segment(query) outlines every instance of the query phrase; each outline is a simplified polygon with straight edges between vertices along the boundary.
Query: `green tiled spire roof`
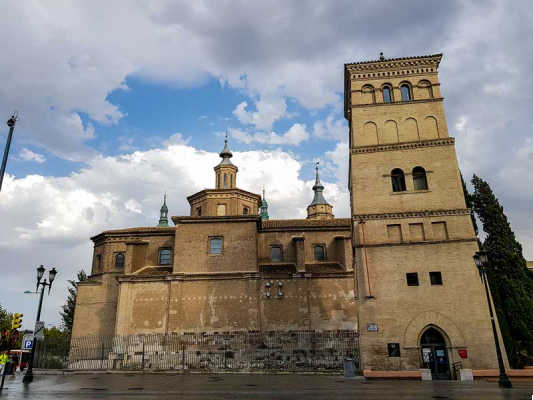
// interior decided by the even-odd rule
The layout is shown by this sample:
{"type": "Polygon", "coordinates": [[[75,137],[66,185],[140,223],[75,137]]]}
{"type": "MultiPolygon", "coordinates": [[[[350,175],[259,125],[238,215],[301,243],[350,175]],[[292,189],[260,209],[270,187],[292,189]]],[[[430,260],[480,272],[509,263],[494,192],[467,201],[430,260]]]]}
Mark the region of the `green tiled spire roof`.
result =
{"type": "Polygon", "coordinates": [[[169,227],[168,220],[168,208],[166,204],[166,191],[164,197],[164,202],[160,210],[160,219],[158,224],[157,227],[169,227]]]}

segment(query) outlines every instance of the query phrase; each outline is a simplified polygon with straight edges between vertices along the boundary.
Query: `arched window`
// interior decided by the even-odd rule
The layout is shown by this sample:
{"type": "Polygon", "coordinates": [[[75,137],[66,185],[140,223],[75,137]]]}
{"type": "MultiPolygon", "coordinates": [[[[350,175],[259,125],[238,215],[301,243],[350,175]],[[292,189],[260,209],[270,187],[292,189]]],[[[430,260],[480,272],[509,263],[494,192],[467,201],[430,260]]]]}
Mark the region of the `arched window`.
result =
{"type": "Polygon", "coordinates": [[[375,91],[373,86],[371,85],[364,85],[362,89],[363,100],[363,104],[372,104],[376,102],[375,95],[375,91]]]}
{"type": "Polygon", "coordinates": [[[210,245],[209,253],[212,254],[222,254],[222,238],[211,238],[209,243],[210,245]]]}
{"type": "Polygon", "coordinates": [[[412,98],[411,93],[410,86],[406,84],[404,84],[400,86],[401,91],[402,101],[410,101],[412,98]]]}
{"type": "Polygon", "coordinates": [[[325,261],[325,253],[324,246],[320,245],[314,245],[313,248],[314,260],[317,261],[325,261]]]}
{"type": "Polygon", "coordinates": [[[412,172],[413,176],[414,190],[428,190],[427,178],[425,169],[422,167],[418,166],[414,168],[412,172]]]}
{"type": "Polygon", "coordinates": [[[283,260],[282,246],[272,246],[271,249],[270,254],[270,258],[271,262],[282,262],[283,260]]]}
{"type": "Polygon", "coordinates": [[[401,169],[397,168],[391,171],[391,177],[393,192],[397,192],[406,191],[406,187],[405,178],[404,172],[401,169]]]}
{"type": "Polygon", "coordinates": [[[227,189],[227,175],[228,174],[224,173],[223,178],[224,182],[223,180],[223,188],[226,189],[227,189]]]}
{"type": "Polygon", "coordinates": [[[230,188],[233,188],[233,175],[230,175],[230,188]]]}
{"type": "Polygon", "coordinates": [[[217,181],[216,184],[217,182],[216,187],[218,189],[220,189],[220,173],[217,173],[217,177],[216,178],[217,181]]]}
{"type": "Polygon", "coordinates": [[[202,207],[198,207],[196,210],[197,212],[197,216],[202,216],[202,207]]]}
{"type": "Polygon", "coordinates": [[[124,265],[125,257],[123,253],[117,253],[115,256],[115,268],[124,268],[124,265]]]}
{"type": "Polygon", "coordinates": [[[248,207],[244,207],[243,210],[243,215],[248,215],[249,213],[249,209],[248,207]]]}
{"type": "Polygon", "coordinates": [[[422,81],[418,84],[420,96],[421,99],[432,99],[433,97],[432,88],[430,83],[431,82],[423,80],[425,81],[422,81]]]}
{"type": "Polygon", "coordinates": [[[383,96],[383,102],[388,103],[390,103],[392,100],[392,92],[390,87],[389,86],[385,86],[382,88],[383,96]]]}
{"type": "Polygon", "coordinates": [[[171,249],[167,249],[169,248],[165,249],[161,249],[160,251],[159,264],[162,265],[170,265],[171,263],[171,256],[172,254],[171,249]]]}

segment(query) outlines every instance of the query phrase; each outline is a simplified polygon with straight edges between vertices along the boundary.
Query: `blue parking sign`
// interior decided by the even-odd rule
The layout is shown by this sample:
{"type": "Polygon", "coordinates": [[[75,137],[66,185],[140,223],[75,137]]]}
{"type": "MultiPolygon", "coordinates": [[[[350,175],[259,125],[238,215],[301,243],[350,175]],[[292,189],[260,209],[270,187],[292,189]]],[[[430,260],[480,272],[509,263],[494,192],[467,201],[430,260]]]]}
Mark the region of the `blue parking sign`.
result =
{"type": "Polygon", "coordinates": [[[31,349],[33,344],[33,341],[31,340],[25,340],[23,344],[23,349],[31,349]]]}

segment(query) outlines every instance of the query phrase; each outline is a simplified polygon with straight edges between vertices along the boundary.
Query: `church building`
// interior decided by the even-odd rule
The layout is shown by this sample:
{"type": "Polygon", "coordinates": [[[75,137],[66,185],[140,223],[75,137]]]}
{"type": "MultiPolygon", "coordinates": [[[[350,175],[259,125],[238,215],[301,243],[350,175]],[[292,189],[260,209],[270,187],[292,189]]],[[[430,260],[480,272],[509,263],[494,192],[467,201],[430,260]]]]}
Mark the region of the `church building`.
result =
{"type": "Polygon", "coordinates": [[[452,364],[459,362],[464,368],[495,369],[497,364],[489,314],[483,286],[471,256],[479,249],[463,193],[454,140],[448,133],[438,75],[441,54],[426,56],[376,60],[345,65],[345,115],[349,125],[349,187],[351,199],[351,218],[334,218],[332,206],[325,199],[317,163],[316,178],[305,219],[269,220],[266,197],[237,187],[238,167],[231,162],[232,155],[226,139],[220,163],[214,167],[214,187],[188,196],[190,215],[169,217],[165,197],[158,226],[105,231],[93,237],[94,253],[89,281],[79,284],[73,336],[129,335],[216,332],[270,332],[275,331],[352,332],[358,336],[360,369],[394,371],[430,369],[435,379],[450,378],[452,364]]]}

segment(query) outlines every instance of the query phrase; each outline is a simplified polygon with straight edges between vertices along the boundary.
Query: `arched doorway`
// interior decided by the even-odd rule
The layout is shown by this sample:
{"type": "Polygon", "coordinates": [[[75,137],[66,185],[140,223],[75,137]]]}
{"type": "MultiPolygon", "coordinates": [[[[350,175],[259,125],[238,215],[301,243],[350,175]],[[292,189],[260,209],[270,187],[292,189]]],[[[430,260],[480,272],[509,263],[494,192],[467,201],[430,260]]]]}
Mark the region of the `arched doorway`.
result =
{"type": "Polygon", "coordinates": [[[447,380],[451,379],[448,354],[444,337],[439,331],[434,328],[428,328],[423,334],[420,340],[420,344],[422,353],[422,364],[423,368],[430,369],[434,380],[447,380]]]}

